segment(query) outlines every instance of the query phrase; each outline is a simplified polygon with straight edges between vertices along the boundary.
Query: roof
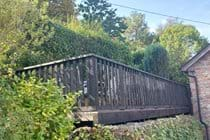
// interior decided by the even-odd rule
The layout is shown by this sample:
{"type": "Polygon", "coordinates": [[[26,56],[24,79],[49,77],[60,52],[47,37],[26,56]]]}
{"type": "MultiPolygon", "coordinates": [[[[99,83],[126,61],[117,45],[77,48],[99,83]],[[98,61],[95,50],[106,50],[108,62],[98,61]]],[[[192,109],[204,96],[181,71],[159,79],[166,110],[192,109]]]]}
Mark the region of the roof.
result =
{"type": "Polygon", "coordinates": [[[205,55],[210,51],[210,45],[208,45],[208,46],[199,51],[199,52],[184,64],[182,65],[181,70],[181,71],[185,72],[188,71],[190,67],[198,61],[205,55]]]}

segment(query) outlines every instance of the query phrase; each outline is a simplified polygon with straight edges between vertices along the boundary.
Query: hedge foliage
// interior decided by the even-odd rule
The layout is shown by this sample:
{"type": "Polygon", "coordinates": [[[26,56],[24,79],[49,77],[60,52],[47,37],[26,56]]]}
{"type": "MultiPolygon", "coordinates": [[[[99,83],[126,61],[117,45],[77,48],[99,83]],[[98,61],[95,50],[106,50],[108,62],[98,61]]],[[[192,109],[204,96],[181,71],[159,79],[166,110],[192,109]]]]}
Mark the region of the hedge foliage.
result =
{"type": "Polygon", "coordinates": [[[74,119],[72,111],[74,104],[76,100],[76,95],[72,94],[67,95],[65,99],[62,95],[62,89],[56,85],[55,80],[50,80],[46,82],[42,82],[32,77],[27,80],[22,79],[18,78],[2,78],[1,76],[0,83],[0,140],[59,140],[63,140],[69,137],[69,133],[73,130],[74,126],[74,119]]]}
{"type": "Polygon", "coordinates": [[[88,128],[81,129],[74,134],[74,140],[81,140],[84,138],[88,140],[203,140],[203,129],[200,123],[190,116],[178,116],[175,118],[171,118],[159,119],[155,121],[153,121],[149,123],[145,122],[147,124],[130,130],[127,126],[124,128],[113,128],[108,126],[106,127],[97,127],[90,129],[91,128],[87,129],[88,128]]]}
{"type": "Polygon", "coordinates": [[[77,27],[76,26],[76,30],[71,28],[73,28],[72,25],[69,28],[71,29],[69,29],[58,24],[53,24],[49,23],[51,30],[53,30],[49,38],[43,43],[39,46],[32,47],[19,56],[20,57],[18,61],[19,67],[27,66],[32,65],[39,63],[47,62],[64,58],[69,57],[83,55],[81,54],[93,53],[119,61],[128,64],[131,62],[131,56],[128,47],[127,47],[122,43],[116,40],[116,41],[107,36],[106,34],[102,32],[99,36],[98,34],[100,33],[94,34],[94,31],[90,32],[83,32],[82,29],[85,30],[84,29],[88,28],[88,24],[84,27],[82,26],[81,28],[77,27]]]}

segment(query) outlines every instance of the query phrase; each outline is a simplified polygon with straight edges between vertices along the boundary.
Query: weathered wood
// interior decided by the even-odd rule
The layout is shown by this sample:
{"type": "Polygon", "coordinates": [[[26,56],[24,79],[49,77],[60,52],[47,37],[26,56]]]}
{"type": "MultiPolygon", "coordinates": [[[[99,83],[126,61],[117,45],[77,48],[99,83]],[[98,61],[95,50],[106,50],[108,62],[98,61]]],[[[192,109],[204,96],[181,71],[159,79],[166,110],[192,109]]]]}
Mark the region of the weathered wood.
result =
{"type": "Polygon", "coordinates": [[[92,59],[88,59],[88,69],[89,67],[88,76],[88,94],[90,101],[90,106],[94,106],[96,109],[98,106],[98,92],[97,88],[98,90],[97,72],[96,74],[97,70],[97,59],[93,57],[90,58],[92,59]]]}
{"type": "MultiPolygon", "coordinates": [[[[157,108],[174,108],[181,107],[185,108],[184,113],[190,112],[191,108],[190,96],[190,92],[187,85],[182,84],[139,70],[118,62],[102,57],[90,54],[91,55],[85,55],[81,57],[76,57],[52,62],[34,66],[28,67],[17,71],[17,74],[26,73],[24,74],[29,75],[35,72],[36,75],[44,80],[52,78],[56,79],[58,85],[64,87],[64,95],[71,91],[76,92],[81,91],[81,95],[78,101],[79,107],[84,111],[89,111],[93,110],[97,111],[110,110],[128,110],[133,109],[140,110],[138,109],[157,108]],[[188,111],[186,111],[187,107],[188,111]]],[[[103,121],[107,122],[107,118],[103,121]]]]}
{"type": "Polygon", "coordinates": [[[125,123],[131,121],[137,121],[147,119],[157,118],[164,117],[172,116],[181,114],[188,113],[188,108],[186,107],[178,107],[174,108],[151,108],[139,109],[135,109],[117,110],[119,109],[111,110],[101,110],[90,112],[78,112],[77,115],[79,119],[80,117],[82,121],[93,121],[94,123],[107,124],[125,123]]]}

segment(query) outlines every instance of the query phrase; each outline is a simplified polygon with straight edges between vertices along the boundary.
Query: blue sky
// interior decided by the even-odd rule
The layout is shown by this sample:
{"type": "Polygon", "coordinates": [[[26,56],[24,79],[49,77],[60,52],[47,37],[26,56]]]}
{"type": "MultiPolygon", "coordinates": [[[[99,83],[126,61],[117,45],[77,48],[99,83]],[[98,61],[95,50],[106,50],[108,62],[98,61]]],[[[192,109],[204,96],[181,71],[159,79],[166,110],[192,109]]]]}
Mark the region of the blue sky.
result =
{"type": "MultiPolygon", "coordinates": [[[[178,17],[182,17],[190,19],[202,21],[210,23],[210,0],[170,0],[172,1],[166,0],[108,0],[108,2],[114,3],[131,7],[138,9],[142,9],[150,11],[157,12],[169,15],[178,17]]],[[[165,23],[167,18],[165,17],[153,15],[145,13],[146,17],[146,21],[151,29],[151,31],[153,31],[159,26],[157,25],[163,24],[165,23]]],[[[207,37],[210,42],[210,25],[207,25],[195,23],[184,21],[184,24],[190,24],[195,26],[200,32],[203,36],[207,37]]],[[[117,9],[117,12],[119,16],[128,16],[133,10],[122,8],[116,6],[112,6],[117,9]]],[[[78,1],[76,2],[80,1],[82,0],[76,0],[78,1]]]]}

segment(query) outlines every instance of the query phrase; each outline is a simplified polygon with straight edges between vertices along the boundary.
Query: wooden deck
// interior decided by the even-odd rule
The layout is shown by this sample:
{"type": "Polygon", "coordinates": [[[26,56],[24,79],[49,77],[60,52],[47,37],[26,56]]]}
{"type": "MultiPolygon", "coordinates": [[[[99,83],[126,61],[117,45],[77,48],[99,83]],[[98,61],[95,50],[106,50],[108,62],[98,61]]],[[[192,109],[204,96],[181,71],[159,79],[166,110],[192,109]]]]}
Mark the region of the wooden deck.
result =
{"type": "Polygon", "coordinates": [[[155,108],[139,109],[135,109],[117,110],[108,110],[90,111],[86,112],[82,111],[81,112],[77,112],[77,117],[82,121],[93,121],[94,123],[105,124],[109,124],[124,123],[134,121],[139,121],[147,119],[158,118],[163,117],[172,116],[180,114],[188,114],[189,112],[189,108],[185,107],[178,107],[176,108],[155,108]]]}
{"type": "Polygon", "coordinates": [[[190,113],[191,109],[191,96],[189,86],[178,83],[159,76],[142,71],[104,57],[99,56],[92,54],[75,57],[51,62],[34,66],[27,67],[16,71],[17,75],[25,74],[29,75],[34,72],[37,77],[43,78],[45,80],[52,78],[56,79],[58,85],[64,87],[63,91],[64,95],[70,92],[81,91],[82,93],[78,100],[78,105],[80,110],[77,114],[81,119],[83,121],[94,121],[95,123],[108,124],[120,123],[145,119],[182,114],[190,113]]]}

